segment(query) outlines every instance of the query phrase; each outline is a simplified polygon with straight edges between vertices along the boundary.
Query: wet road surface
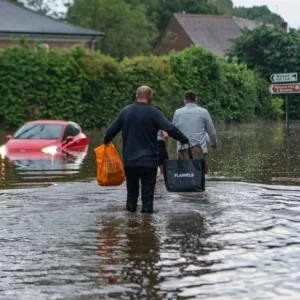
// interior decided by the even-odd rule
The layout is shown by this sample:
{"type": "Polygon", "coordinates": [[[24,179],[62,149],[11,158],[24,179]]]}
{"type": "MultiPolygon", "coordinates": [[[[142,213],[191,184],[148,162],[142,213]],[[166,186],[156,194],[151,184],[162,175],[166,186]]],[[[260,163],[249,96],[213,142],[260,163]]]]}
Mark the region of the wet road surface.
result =
{"type": "Polygon", "coordinates": [[[205,194],[171,194],[166,192],[164,187],[160,182],[156,190],[155,215],[130,214],[124,211],[124,201],[125,187],[113,188],[101,188],[93,181],[89,183],[64,183],[45,188],[9,190],[2,192],[0,203],[1,214],[0,245],[1,249],[0,264],[0,299],[191,299],[298,299],[300,294],[300,229],[299,188],[287,187],[274,187],[228,182],[209,182],[205,194]]]}
{"type": "MultiPolygon", "coordinates": [[[[95,180],[96,169],[93,150],[102,139],[102,133],[97,131],[88,132],[90,147],[88,153],[78,156],[73,153],[47,161],[21,160],[16,161],[0,160],[0,300],[65,299],[69,300],[113,299],[300,299],[300,139],[300,124],[293,122],[291,130],[291,144],[286,143],[284,127],[282,123],[229,124],[218,128],[219,148],[208,155],[210,172],[205,193],[189,194],[167,193],[162,180],[158,184],[156,192],[155,211],[154,215],[131,214],[124,211],[126,190],[124,185],[117,188],[100,188],[95,180]]],[[[176,155],[174,142],[170,147],[171,157],[176,155]]],[[[0,133],[0,144],[4,142],[6,133],[0,133]]],[[[116,145],[120,150],[120,139],[116,139],[116,145]]]]}

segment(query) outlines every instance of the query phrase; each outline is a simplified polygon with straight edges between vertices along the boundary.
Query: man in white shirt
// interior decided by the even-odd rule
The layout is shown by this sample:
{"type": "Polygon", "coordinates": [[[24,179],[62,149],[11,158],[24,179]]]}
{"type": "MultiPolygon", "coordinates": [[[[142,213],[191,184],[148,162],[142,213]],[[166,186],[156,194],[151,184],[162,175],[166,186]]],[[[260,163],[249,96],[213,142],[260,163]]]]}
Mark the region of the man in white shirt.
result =
{"type": "Polygon", "coordinates": [[[207,139],[206,134],[208,135],[211,145],[213,148],[217,147],[217,142],[216,131],[212,120],[209,113],[206,109],[199,107],[196,103],[196,94],[192,91],[187,91],[184,96],[184,102],[185,106],[183,108],[176,110],[173,119],[173,123],[180,131],[186,135],[189,140],[190,145],[185,145],[183,146],[179,143],[177,144],[178,156],[181,160],[191,159],[191,153],[193,159],[197,159],[204,158],[208,151],[207,148],[207,139]]]}

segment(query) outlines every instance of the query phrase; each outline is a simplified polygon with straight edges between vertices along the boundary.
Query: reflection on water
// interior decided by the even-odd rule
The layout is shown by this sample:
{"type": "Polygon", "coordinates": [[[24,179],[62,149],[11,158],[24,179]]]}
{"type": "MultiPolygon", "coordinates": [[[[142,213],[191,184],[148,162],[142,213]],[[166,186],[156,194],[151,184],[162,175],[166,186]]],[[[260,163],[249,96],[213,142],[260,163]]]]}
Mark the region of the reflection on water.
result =
{"type": "MultiPolygon", "coordinates": [[[[61,157],[58,162],[24,160],[11,163],[7,160],[0,160],[0,187],[9,187],[0,191],[0,300],[60,299],[75,300],[108,299],[222,299],[300,299],[300,208],[299,204],[300,192],[299,182],[300,164],[299,124],[292,123],[290,153],[287,150],[283,123],[257,123],[219,126],[219,148],[209,154],[210,174],[205,193],[168,193],[161,181],[157,185],[155,196],[155,211],[153,215],[132,214],[125,211],[125,184],[119,187],[99,187],[95,179],[96,169],[93,150],[101,140],[101,132],[93,131],[89,133],[90,146],[86,157],[72,154],[68,157],[61,157]],[[14,186],[33,183],[48,184],[49,187],[24,189],[14,186]],[[243,183],[234,181],[256,182],[256,184],[243,183]],[[61,182],[55,186],[48,183],[61,182]]],[[[174,143],[170,146],[171,156],[176,157],[174,143]]],[[[120,150],[120,139],[116,139],[116,145],[120,150]]]]}
{"type": "Polygon", "coordinates": [[[53,299],[198,299],[298,299],[300,294],[300,265],[299,261],[300,215],[299,204],[300,188],[271,189],[267,186],[222,182],[208,182],[206,192],[202,194],[169,194],[160,182],[156,190],[155,215],[129,214],[124,209],[125,185],[118,188],[99,188],[96,181],[88,183],[71,183],[42,188],[8,190],[1,195],[0,241],[1,251],[0,299],[10,300],[53,299]]]}
{"type": "MultiPolygon", "coordinates": [[[[291,124],[291,141],[290,145],[286,145],[285,130],[284,122],[260,122],[250,124],[223,124],[217,126],[219,147],[215,150],[211,149],[208,158],[210,173],[208,180],[228,180],[275,184],[285,184],[300,185],[300,122],[295,122],[291,124]]],[[[0,186],[5,187],[12,185],[48,181],[54,182],[67,181],[84,181],[95,178],[96,170],[95,157],[93,152],[94,148],[100,145],[103,137],[103,131],[94,130],[86,133],[89,139],[89,149],[87,154],[71,153],[65,155],[54,160],[34,160],[24,161],[15,160],[12,164],[7,160],[1,160],[0,165],[1,174],[0,186]]],[[[169,145],[169,150],[171,157],[176,158],[176,146],[174,140],[169,145]]],[[[119,151],[121,151],[121,140],[119,135],[114,141],[119,151]]],[[[0,144],[5,143],[6,132],[0,133],[0,144]]]]}
{"type": "Polygon", "coordinates": [[[115,291],[124,291],[132,298],[141,299],[148,296],[151,299],[159,299],[155,287],[158,282],[158,272],[156,265],[158,259],[159,245],[154,222],[151,216],[144,215],[139,218],[134,217],[124,218],[116,220],[115,219],[97,223],[101,228],[97,237],[98,241],[99,267],[99,284],[104,287],[109,286],[115,291]]]}
{"type": "Polygon", "coordinates": [[[61,180],[65,181],[70,180],[69,176],[79,174],[83,163],[88,151],[88,147],[83,147],[85,148],[76,151],[74,150],[65,151],[61,155],[60,153],[53,155],[44,155],[40,157],[38,152],[37,154],[31,153],[28,156],[22,155],[22,157],[8,154],[5,159],[0,158],[1,164],[1,175],[0,187],[3,187],[11,185],[25,185],[23,184],[31,185],[37,183],[41,184],[47,182],[55,182],[61,180]],[[49,156],[48,158],[44,156],[49,156]]]}

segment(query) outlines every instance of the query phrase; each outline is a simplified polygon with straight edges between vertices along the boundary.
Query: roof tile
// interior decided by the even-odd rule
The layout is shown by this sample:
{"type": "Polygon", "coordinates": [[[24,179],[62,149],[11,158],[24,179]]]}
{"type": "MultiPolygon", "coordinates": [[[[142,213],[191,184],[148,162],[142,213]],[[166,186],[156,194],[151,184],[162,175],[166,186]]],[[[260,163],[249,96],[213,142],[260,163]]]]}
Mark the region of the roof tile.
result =
{"type": "Polygon", "coordinates": [[[230,48],[230,44],[231,40],[241,36],[241,30],[245,27],[252,30],[261,24],[254,21],[247,20],[230,16],[214,15],[202,15],[180,14],[174,14],[174,16],[178,21],[187,34],[195,45],[202,45],[209,50],[222,57],[226,56],[226,50],[230,48]]]}
{"type": "Polygon", "coordinates": [[[23,34],[42,34],[63,35],[80,36],[78,35],[87,36],[102,36],[103,33],[73,25],[65,22],[48,17],[42,14],[20,6],[12,3],[6,0],[0,0],[0,33],[12,34],[16,33],[23,34]]]}

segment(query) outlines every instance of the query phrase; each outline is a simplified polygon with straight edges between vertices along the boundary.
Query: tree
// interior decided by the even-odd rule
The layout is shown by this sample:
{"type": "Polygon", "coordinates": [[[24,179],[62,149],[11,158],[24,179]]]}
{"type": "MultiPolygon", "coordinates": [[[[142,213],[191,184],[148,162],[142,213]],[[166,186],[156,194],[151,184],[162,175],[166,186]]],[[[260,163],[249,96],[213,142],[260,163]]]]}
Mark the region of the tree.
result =
{"type": "MultiPolygon", "coordinates": [[[[245,30],[243,35],[235,40],[229,53],[230,58],[237,57],[240,62],[245,62],[251,69],[257,69],[264,78],[269,81],[270,75],[277,72],[281,73],[285,71],[292,72],[297,72],[300,68],[300,30],[293,29],[288,32],[278,27],[262,26],[252,31],[248,30],[245,30]]],[[[300,113],[299,96],[294,96],[289,98],[291,99],[291,118],[300,118],[300,113]]]]}
{"type": "Polygon", "coordinates": [[[232,15],[233,9],[233,2],[230,0],[211,0],[211,4],[213,4],[218,10],[221,14],[228,15],[232,15]]]}
{"type": "Polygon", "coordinates": [[[259,21],[264,23],[276,25],[281,25],[281,21],[282,17],[277,14],[271,12],[267,6],[263,5],[264,6],[254,6],[249,8],[243,7],[238,7],[233,9],[233,15],[239,17],[252,20],[259,21]]]}
{"type": "Polygon", "coordinates": [[[261,26],[252,31],[248,30],[245,30],[242,36],[233,41],[233,45],[229,53],[230,57],[236,56],[241,61],[246,62],[250,68],[257,68],[262,75],[268,78],[271,73],[276,72],[283,72],[285,68],[290,71],[294,69],[300,69],[300,55],[299,51],[300,47],[300,31],[293,29],[288,32],[278,27],[261,26]]]}
{"type": "MultiPolygon", "coordinates": [[[[53,16],[54,17],[59,17],[63,14],[62,13],[61,9],[63,8],[61,4],[62,4],[61,1],[53,0],[9,0],[11,1],[18,4],[26,7],[33,10],[44,14],[53,16]]],[[[64,4],[68,4],[68,0],[65,0],[64,4]]]]}
{"type": "Polygon", "coordinates": [[[144,5],[139,4],[134,7],[122,0],[75,0],[73,6],[70,7],[66,18],[72,23],[85,27],[90,28],[104,32],[105,36],[101,41],[100,48],[103,53],[108,54],[121,60],[125,56],[132,56],[151,53],[153,41],[156,39],[157,33],[154,23],[148,20],[146,16],[146,9],[144,5]]]}
{"type": "Polygon", "coordinates": [[[218,10],[214,4],[209,0],[150,0],[126,0],[126,2],[132,5],[142,4],[146,7],[147,11],[147,15],[151,16],[151,19],[156,21],[157,27],[160,32],[164,30],[168,24],[174,13],[183,13],[198,14],[218,14],[218,10]]]}

